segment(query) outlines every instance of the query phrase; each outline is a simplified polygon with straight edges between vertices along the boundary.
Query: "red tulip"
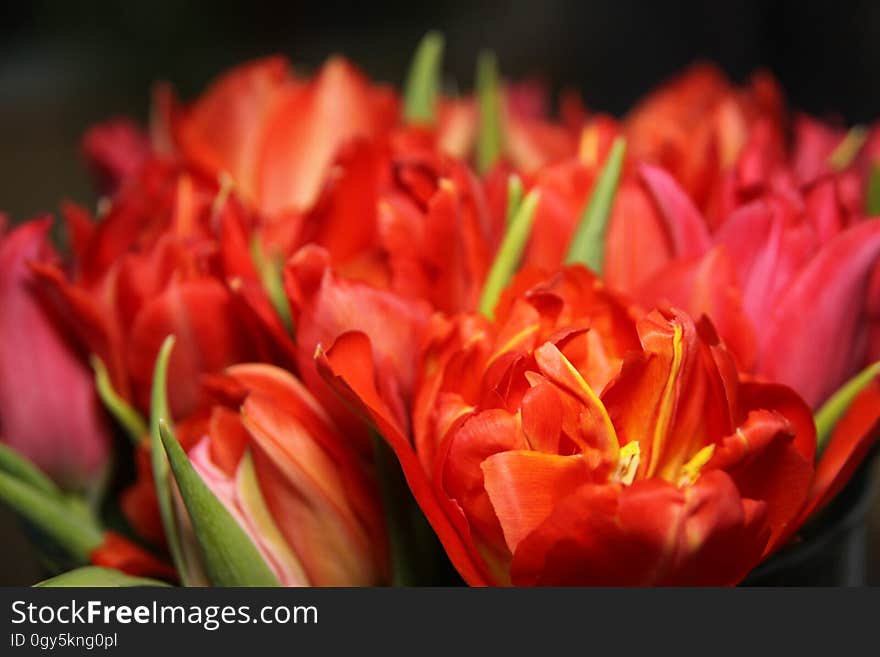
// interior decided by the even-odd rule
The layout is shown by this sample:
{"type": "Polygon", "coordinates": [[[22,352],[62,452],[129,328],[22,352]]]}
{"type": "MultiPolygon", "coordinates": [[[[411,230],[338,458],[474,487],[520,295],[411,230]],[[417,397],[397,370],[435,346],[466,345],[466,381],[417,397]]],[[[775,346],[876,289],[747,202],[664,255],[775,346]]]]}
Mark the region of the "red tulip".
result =
{"type": "Polygon", "coordinates": [[[777,134],[781,134],[784,105],[781,91],[773,78],[765,73],[757,73],[743,88],[732,85],[718,69],[708,64],[697,64],[666,83],[640,101],[622,123],[631,157],[656,164],[668,170],[693,200],[698,208],[705,209],[720,182],[721,175],[736,162],[757,125],[765,121],[777,134]]]}
{"type": "Polygon", "coordinates": [[[309,209],[316,199],[339,148],[353,139],[379,137],[397,122],[398,100],[389,88],[372,84],[350,64],[341,58],[329,59],[312,80],[294,76],[284,58],[274,57],[245,64],[225,74],[191,105],[173,109],[167,119],[173,147],[184,159],[215,178],[222,173],[230,174],[245,199],[266,215],[309,209]]]}
{"type": "Polygon", "coordinates": [[[377,486],[348,442],[313,396],[291,374],[266,364],[246,364],[229,367],[223,386],[229,399],[210,407],[202,436],[189,450],[189,457],[202,478],[249,535],[283,585],[376,585],[388,578],[387,545],[377,486]]]}
{"type": "MultiPolygon", "coordinates": [[[[470,316],[437,321],[425,352],[414,411],[415,433],[412,441],[378,393],[368,339],[357,331],[341,335],[330,349],[317,355],[326,378],[370,417],[397,453],[411,488],[461,574],[472,584],[734,584],[787,540],[826,497],[829,481],[814,478],[815,429],[809,408],[788,388],[775,384],[739,382],[734,362],[706,322],[697,326],[679,311],[654,311],[638,321],[584,269],[575,266],[536,286],[533,273],[524,273],[499,307],[495,324],[470,316]]],[[[821,460],[817,472],[830,472],[841,463],[821,460]]]]}
{"type": "Polygon", "coordinates": [[[47,219],[25,223],[0,238],[0,303],[4,311],[0,315],[0,439],[28,458],[65,488],[80,489],[99,484],[108,464],[110,437],[93,384],[93,377],[83,358],[72,347],[69,338],[48,313],[39,295],[39,290],[29,264],[53,262],[55,258],[46,239],[52,221],[47,219]]]}
{"type": "Polygon", "coordinates": [[[259,357],[264,352],[260,337],[236,309],[237,302],[221,276],[223,269],[217,241],[218,223],[244,220],[241,210],[231,202],[214,209],[217,187],[191,175],[172,163],[154,158],[144,164],[135,177],[126,181],[100,221],[95,223],[85,210],[69,204],[64,210],[74,238],[74,263],[68,270],[50,263],[36,265],[43,288],[84,349],[102,358],[118,393],[141,410],[148,410],[153,366],[160,344],[168,334],[176,334],[184,345],[176,351],[170,363],[172,406],[176,415],[189,413],[199,401],[199,375],[220,370],[229,364],[259,357]]]}
{"type": "Polygon", "coordinates": [[[704,313],[712,318],[725,342],[733,351],[741,368],[793,387],[815,408],[866,364],[870,280],[880,258],[880,220],[848,215],[835,192],[837,181],[833,178],[818,182],[800,194],[794,189],[767,193],[736,208],[712,236],[687,197],[664,172],[644,165],[640,170],[641,181],[650,203],[638,221],[666,238],[666,262],[646,262],[639,257],[640,251],[627,245],[623,226],[612,226],[606,251],[608,283],[613,287],[630,291],[647,305],[667,300],[697,315],[704,313]],[[640,270],[636,279],[625,280],[617,263],[628,263],[640,270]],[[804,323],[801,318],[805,309],[811,308],[811,321],[804,323]]]}

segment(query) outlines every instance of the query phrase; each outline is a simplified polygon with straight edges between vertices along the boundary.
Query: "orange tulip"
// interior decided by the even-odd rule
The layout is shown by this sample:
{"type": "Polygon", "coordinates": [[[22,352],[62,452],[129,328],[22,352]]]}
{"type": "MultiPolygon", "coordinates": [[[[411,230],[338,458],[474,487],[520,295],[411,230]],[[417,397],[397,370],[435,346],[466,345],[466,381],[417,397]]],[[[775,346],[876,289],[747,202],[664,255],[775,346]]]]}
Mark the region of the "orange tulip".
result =
{"type": "MultiPolygon", "coordinates": [[[[461,574],[472,584],[736,584],[762,559],[784,544],[826,496],[828,482],[814,479],[815,430],[809,408],[793,391],[781,385],[740,381],[732,359],[707,322],[695,325],[687,315],[675,310],[654,311],[636,322],[630,310],[583,268],[573,266],[544,282],[533,272],[522,273],[497,310],[494,324],[472,316],[436,320],[424,356],[414,410],[414,433],[411,439],[379,394],[368,339],[360,332],[343,333],[317,360],[328,381],[369,416],[396,451],[411,488],[461,574]]],[[[850,453],[833,465],[820,461],[818,472],[852,462],[850,453]]]]}

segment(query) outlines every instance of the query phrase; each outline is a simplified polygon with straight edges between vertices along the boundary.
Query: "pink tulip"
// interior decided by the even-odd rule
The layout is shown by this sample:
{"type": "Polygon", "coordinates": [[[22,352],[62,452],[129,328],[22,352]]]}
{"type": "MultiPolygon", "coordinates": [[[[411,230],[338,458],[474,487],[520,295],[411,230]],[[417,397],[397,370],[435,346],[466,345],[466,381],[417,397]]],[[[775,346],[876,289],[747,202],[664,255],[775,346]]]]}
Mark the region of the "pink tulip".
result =
{"type": "Polygon", "coordinates": [[[666,300],[697,314],[709,315],[743,370],[794,387],[814,409],[868,362],[872,306],[871,278],[880,260],[880,218],[865,218],[846,207],[841,187],[847,181],[841,176],[824,176],[805,188],[779,177],[751,199],[739,203],[711,236],[694,205],[667,173],[649,165],[639,167],[640,188],[632,193],[645,194],[654,212],[643,218],[662,234],[670,235],[663,263],[627,281],[615,278],[617,260],[630,264],[649,261],[638,253],[618,249],[620,233],[612,224],[606,258],[609,285],[629,291],[648,306],[666,300]]]}
{"type": "Polygon", "coordinates": [[[27,457],[65,488],[80,489],[94,485],[103,475],[109,457],[109,436],[90,371],[46,312],[35,292],[34,279],[28,263],[54,259],[46,238],[52,222],[48,219],[28,222],[0,237],[0,386],[0,440],[27,457]]]}

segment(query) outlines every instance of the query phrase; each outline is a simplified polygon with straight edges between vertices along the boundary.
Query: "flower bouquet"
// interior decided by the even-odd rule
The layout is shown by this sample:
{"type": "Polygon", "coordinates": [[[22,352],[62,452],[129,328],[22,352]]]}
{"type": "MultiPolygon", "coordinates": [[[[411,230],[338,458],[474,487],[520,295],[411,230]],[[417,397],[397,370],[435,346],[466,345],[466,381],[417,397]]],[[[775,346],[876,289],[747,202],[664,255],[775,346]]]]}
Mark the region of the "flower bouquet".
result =
{"type": "Polygon", "coordinates": [[[472,585],[734,585],[833,527],[847,487],[880,431],[880,222],[880,137],[880,126],[840,126],[792,111],[773,77],[762,71],[738,86],[709,64],[695,65],[647,95],[621,119],[591,111],[570,91],[553,104],[540,83],[503,79],[491,52],[480,56],[472,95],[444,92],[441,36],[431,32],[418,46],[402,91],[374,82],[339,56],[305,76],[280,56],[248,62],[220,76],[198,98],[184,103],[168,84],[155,86],[148,127],[117,118],[86,131],[81,150],[102,194],[96,210],[65,202],[57,244],[48,216],[5,228],[0,244],[0,500],[20,515],[57,585],[362,586],[466,583],[472,585]]]}

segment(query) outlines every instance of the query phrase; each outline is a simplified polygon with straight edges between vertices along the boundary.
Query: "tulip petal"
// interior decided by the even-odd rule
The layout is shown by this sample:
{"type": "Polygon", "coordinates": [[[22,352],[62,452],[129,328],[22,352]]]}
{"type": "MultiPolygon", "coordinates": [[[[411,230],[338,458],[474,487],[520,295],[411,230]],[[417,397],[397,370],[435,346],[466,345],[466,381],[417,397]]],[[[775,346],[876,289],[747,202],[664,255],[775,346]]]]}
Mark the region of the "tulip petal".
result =
{"type": "Polygon", "coordinates": [[[282,57],[271,57],[250,62],[234,69],[215,82],[192,107],[186,110],[174,123],[174,138],[186,158],[214,178],[225,171],[233,177],[244,197],[252,201],[256,200],[256,178],[262,126],[278,99],[285,90],[294,85],[287,62],[282,57]]]}
{"type": "Polygon", "coordinates": [[[736,433],[717,444],[713,456],[703,469],[707,472],[717,468],[722,470],[731,477],[743,497],[767,502],[767,523],[771,531],[764,554],[771,553],[785,542],[797,528],[796,519],[807,495],[813,475],[813,462],[795,447],[791,425],[780,414],[762,410],[751,412],[743,425],[737,429],[736,433]]]}
{"type": "Polygon", "coordinates": [[[668,230],[675,255],[679,257],[702,256],[710,247],[711,241],[705,221],[686,194],[666,171],[658,167],[642,163],[639,168],[639,174],[658,207],[668,230]]]}
{"type": "Polygon", "coordinates": [[[837,236],[823,248],[791,284],[770,316],[761,345],[757,371],[769,379],[790,385],[814,408],[827,398],[845,379],[850,361],[848,346],[854,338],[859,316],[863,311],[869,278],[880,256],[880,218],[861,222],[837,236]],[[810,308],[809,321],[804,321],[804,308],[810,308]]]}
{"type": "Polygon", "coordinates": [[[548,518],[559,502],[572,493],[589,479],[588,469],[581,455],[566,456],[519,450],[508,450],[488,457],[481,465],[485,481],[485,488],[504,533],[505,542],[513,554],[522,540],[548,518]]]}
{"type": "Polygon", "coordinates": [[[486,585],[490,581],[473,547],[467,543],[437,498],[425,472],[405,432],[380,396],[375,384],[375,370],[369,337],[359,332],[348,332],[339,336],[327,352],[318,346],[315,356],[319,371],[331,387],[369,419],[396,453],[411,491],[426,517],[441,541],[452,562],[467,582],[473,585],[486,585]]]}
{"type": "Polygon", "coordinates": [[[270,216],[286,210],[304,210],[310,208],[317,197],[328,170],[340,147],[353,139],[373,137],[389,127],[396,119],[396,108],[392,97],[382,89],[374,89],[354,67],[341,58],[332,58],[326,62],[315,79],[305,86],[288,91],[278,101],[267,121],[257,168],[259,206],[270,216]]]}
{"type": "Polygon", "coordinates": [[[632,486],[604,485],[585,485],[561,501],[545,521],[521,541],[514,556],[512,573],[514,585],[644,586],[649,585],[731,585],[742,579],[757,562],[766,541],[767,533],[763,521],[763,505],[741,499],[732,481],[722,471],[703,475],[694,485],[681,488],[657,479],[637,480],[632,486]]]}
{"type": "Polygon", "coordinates": [[[331,457],[296,418],[278,406],[273,399],[252,391],[242,407],[242,421],[258,448],[254,452],[255,467],[266,502],[281,531],[298,556],[310,581],[334,585],[349,583],[374,584],[379,581],[376,571],[377,555],[371,553],[372,545],[365,530],[348,501],[346,482],[342,478],[342,471],[331,457]]]}
{"type": "Polygon", "coordinates": [[[836,424],[830,439],[818,462],[809,495],[809,499],[799,518],[800,523],[805,522],[816,511],[824,506],[840,492],[880,436],[880,379],[875,378],[854,400],[843,417],[836,424]]]}

